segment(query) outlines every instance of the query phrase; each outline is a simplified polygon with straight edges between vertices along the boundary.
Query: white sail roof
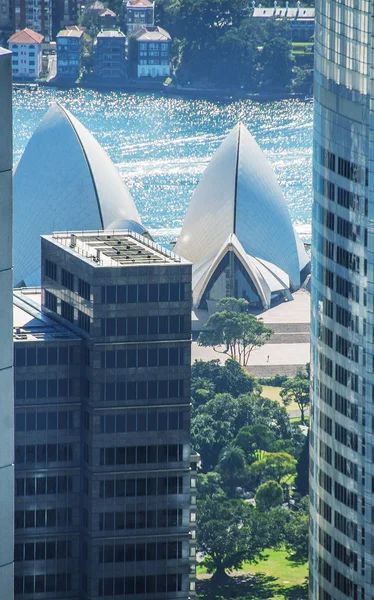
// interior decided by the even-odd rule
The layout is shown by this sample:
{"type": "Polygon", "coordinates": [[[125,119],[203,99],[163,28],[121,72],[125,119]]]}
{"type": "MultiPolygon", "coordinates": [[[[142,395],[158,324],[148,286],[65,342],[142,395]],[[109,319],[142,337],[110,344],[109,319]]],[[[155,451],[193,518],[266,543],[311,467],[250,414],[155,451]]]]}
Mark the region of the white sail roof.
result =
{"type": "Polygon", "coordinates": [[[216,256],[231,234],[235,234],[246,254],[261,261],[267,261],[287,274],[294,289],[300,286],[300,271],[310,261],[293,228],[287,206],[280,187],[270,166],[259,146],[243,124],[238,124],[232,130],[215,153],[204,173],[193,195],[186,214],[181,232],[174,251],[196,265],[205,262],[207,258],[216,256]]]}
{"type": "Polygon", "coordinates": [[[27,286],[40,284],[40,235],[60,230],[88,230],[120,227],[132,229],[140,233],[144,231],[132,197],[106,152],[81,123],[70,113],[59,104],[53,103],[32,136],[15,171],[14,180],[14,281],[16,285],[23,281],[27,286]]]}

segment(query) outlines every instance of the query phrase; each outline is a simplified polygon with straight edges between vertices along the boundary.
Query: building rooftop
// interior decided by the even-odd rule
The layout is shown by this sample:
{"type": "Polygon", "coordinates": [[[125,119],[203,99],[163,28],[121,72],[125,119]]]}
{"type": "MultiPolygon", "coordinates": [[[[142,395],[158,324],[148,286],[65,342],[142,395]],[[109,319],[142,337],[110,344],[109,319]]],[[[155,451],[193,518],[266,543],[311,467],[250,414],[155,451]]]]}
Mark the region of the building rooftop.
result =
{"type": "Polygon", "coordinates": [[[20,43],[25,44],[29,43],[36,44],[40,44],[44,40],[44,36],[30,29],[27,28],[15,33],[8,39],[8,43],[20,43]]]}
{"type": "Polygon", "coordinates": [[[284,18],[298,20],[314,20],[315,16],[315,9],[313,8],[296,7],[290,8],[283,8],[271,7],[267,8],[261,7],[257,7],[253,9],[252,17],[263,18],[273,18],[271,17],[279,18],[283,17],[284,18]]]}
{"type": "Polygon", "coordinates": [[[73,254],[77,254],[94,266],[135,266],[161,264],[188,264],[188,262],[145,237],[129,230],[97,231],[56,232],[41,237],[55,244],[63,246],[73,254]]]}
{"type": "Polygon", "coordinates": [[[101,11],[105,10],[105,8],[104,4],[97,0],[95,2],[89,5],[86,9],[86,10],[91,11],[101,11]]]}
{"type": "Polygon", "coordinates": [[[142,26],[131,35],[139,41],[170,41],[171,37],[169,33],[165,30],[158,26],[142,26]]]}
{"type": "Polygon", "coordinates": [[[21,341],[52,340],[80,339],[77,335],[61,325],[57,323],[41,312],[41,288],[23,288],[21,289],[15,289],[13,295],[13,337],[14,341],[21,341]]]}
{"type": "Polygon", "coordinates": [[[131,8],[148,7],[153,7],[153,2],[151,2],[148,0],[129,0],[127,3],[127,8],[131,8]]]}
{"type": "Polygon", "coordinates": [[[105,30],[98,33],[97,38],[125,38],[125,34],[119,30],[105,30]]]}
{"type": "Polygon", "coordinates": [[[108,8],[106,8],[106,9],[101,12],[100,11],[99,18],[109,16],[113,17],[117,17],[117,14],[113,11],[108,8]]]}
{"type": "Polygon", "coordinates": [[[59,38],[65,37],[72,38],[80,38],[83,36],[84,32],[80,30],[72,29],[64,29],[66,30],[61,30],[57,35],[56,37],[59,38]]]}

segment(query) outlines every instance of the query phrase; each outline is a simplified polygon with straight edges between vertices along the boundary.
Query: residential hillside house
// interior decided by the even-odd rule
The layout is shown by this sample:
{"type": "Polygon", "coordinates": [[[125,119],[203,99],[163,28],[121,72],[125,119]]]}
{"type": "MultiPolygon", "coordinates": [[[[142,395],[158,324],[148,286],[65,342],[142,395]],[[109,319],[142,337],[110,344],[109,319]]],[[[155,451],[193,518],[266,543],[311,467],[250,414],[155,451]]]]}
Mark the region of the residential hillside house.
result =
{"type": "Polygon", "coordinates": [[[107,8],[99,14],[98,19],[99,28],[102,29],[107,29],[111,30],[116,28],[117,20],[117,14],[113,11],[108,8],[107,8]]]}
{"type": "Polygon", "coordinates": [[[72,78],[76,79],[80,74],[81,70],[83,49],[83,31],[79,31],[75,29],[71,29],[67,30],[63,30],[58,33],[56,38],[57,48],[57,78],[72,78]]]}
{"type": "Polygon", "coordinates": [[[52,38],[52,15],[53,5],[52,0],[14,0],[14,4],[12,7],[13,29],[16,31],[28,28],[44,36],[46,42],[49,42],[52,38]]]}
{"type": "Polygon", "coordinates": [[[126,45],[126,37],[120,30],[104,30],[99,33],[95,42],[94,51],[94,70],[95,76],[105,79],[118,81],[125,78],[127,74],[126,45]]]}
{"type": "Polygon", "coordinates": [[[21,78],[28,79],[35,79],[39,77],[42,70],[42,44],[44,36],[30,29],[26,28],[21,31],[15,33],[9,38],[8,42],[9,48],[12,52],[12,72],[15,79],[21,78]]]}
{"type": "Polygon", "coordinates": [[[139,78],[144,77],[166,77],[170,75],[170,65],[171,37],[169,33],[160,27],[156,26],[146,27],[144,26],[134,31],[130,39],[129,48],[129,59],[131,63],[132,70],[132,74],[139,78]]]}
{"type": "Polygon", "coordinates": [[[298,0],[296,7],[290,7],[288,2],[285,3],[285,7],[278,7],[276,0],[273,7],[265,8],[260,5],[256,7],[254,2],[252,2],[253,12],[252,17],[264,22],[274,18],[278,20],[284,19],[289,24],[290,28],[289,36],[292,41],[297,42],[309,42],[314,35],[315,17],[315,8],[301,7],[300,3],[298,0]]]}
{"type": "Polygon", "coordinates": [[[145,26],[154,26],[154,3],[147,0],[129,0],[126,5],[125,17],[126,33],[128,37],[130,35],[140,27],[145,26]]]}

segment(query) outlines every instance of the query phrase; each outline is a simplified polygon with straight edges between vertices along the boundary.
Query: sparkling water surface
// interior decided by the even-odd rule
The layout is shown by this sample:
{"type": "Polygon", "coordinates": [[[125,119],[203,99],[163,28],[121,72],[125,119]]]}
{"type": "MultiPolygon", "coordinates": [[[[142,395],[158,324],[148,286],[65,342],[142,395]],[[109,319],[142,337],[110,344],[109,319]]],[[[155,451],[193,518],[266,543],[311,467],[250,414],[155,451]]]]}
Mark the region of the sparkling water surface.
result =
{"type": "Polygon", "coordinates": [[[222,101],[176,97],[165,97],[159,94],[145,93],[103,92],[81,89],[64,91],[51,88],[40,88],[35,92],[14,90],[14,162],[18,162],[29,139],[52,101],[59,101],[80,120],[106,150],[132,193],[143,223],[160,243],[167,244],[177,238],[188,204],[201,175],[213,154],[232,127],[239,121],[243,122],[257,141],[270,163],[281,186],[290,210],[292,220],[304,241],[310,241],[311,233],[312,172],[312,104],[289,100],[261,103],[248,100],[222,101]]]}

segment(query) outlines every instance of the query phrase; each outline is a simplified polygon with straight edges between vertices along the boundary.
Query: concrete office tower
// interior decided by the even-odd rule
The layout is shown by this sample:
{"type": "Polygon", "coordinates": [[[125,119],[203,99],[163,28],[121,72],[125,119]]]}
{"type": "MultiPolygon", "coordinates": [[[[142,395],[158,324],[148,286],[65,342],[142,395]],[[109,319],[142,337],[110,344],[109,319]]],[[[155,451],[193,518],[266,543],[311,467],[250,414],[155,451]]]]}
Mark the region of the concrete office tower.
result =
{"type": "Polygon", "coordinates": [[[12,318],[12,287],[13,283],[12,254],[12,143],[11,70],[11,52],[0,48],[0,233],[0,388],[0,528],[1,534],[0,555],[0,595],[4,598],[13,598],[13,543],[14,535],[13,466],[14,457],[13,448],[13,367],[12,318]]]}
{"type": "Polygon", "coordinates": [[[310,509],[311,513],[310,560],[310,599],[317,600],[371,600],[374,595],[374,514],[373,503],[374,481],[374,424],[373,301],[374,243],[372,222],[374,217],[374,149],[373,110],[374,92],[372,76],[374,58],[372,44],[374,2],[360,0],[353,5],[333,0],[318,0],[316,4],[315,59],[314,176],[312,288],[312,388],[310,454],[310,509]]]}
{"type": "Polygon", "coordinates": [[[189,419],[190,406],[191,320],[191,264],[133,232],[121,230],[54,234],[42,237],[42,293],[29,288],[15,292],[16,484],[15,598],[27,600],[49,592],[48,598],[90,600],[112,597],[142,600],[186,600],[194,595],[196,474],[191,465],[189,419]]]}

